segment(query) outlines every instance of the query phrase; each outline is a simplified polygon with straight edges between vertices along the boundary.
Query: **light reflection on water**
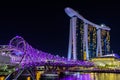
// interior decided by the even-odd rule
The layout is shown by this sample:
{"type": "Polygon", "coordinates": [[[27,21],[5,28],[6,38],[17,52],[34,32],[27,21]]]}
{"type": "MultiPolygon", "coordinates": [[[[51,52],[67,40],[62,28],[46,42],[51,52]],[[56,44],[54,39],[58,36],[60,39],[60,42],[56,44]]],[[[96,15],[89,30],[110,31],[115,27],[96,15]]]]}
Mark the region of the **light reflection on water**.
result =
{"type": "Polygon", "coordinates": [[[120,80],[120,74],[116,73],[75,73],[75,74],[67,76],[66,76],[63,78],[59,80],[120,80]]]}
{"type": "Polygon", "coordinates": [[[66,76],[63,78],[59,80],[92,80],[89,73],[75,73],[75,74],[67,76],[66,76]]]}

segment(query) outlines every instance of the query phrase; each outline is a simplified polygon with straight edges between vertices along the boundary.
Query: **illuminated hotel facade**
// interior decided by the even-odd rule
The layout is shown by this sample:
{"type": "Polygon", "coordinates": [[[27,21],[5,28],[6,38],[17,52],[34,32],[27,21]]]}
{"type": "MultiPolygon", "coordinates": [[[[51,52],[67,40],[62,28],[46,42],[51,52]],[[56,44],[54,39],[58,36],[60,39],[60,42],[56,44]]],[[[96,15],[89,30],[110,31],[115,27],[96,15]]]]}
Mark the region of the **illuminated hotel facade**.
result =
{"type": "Polygon", "coordinates": [[[104,25],[98,25],[93,23],[89,21],[83,17],[78,13],[77,12],[70,8],[65,8],[65,11],[70,18],[71,18],[70,21],[70,26],[69,39],[68,56],[68,60],[72,59],[75,60],[88,60],[92,58],[108,54],[110,53],[110,36],[109,34],[110,28],[104,25]]]}

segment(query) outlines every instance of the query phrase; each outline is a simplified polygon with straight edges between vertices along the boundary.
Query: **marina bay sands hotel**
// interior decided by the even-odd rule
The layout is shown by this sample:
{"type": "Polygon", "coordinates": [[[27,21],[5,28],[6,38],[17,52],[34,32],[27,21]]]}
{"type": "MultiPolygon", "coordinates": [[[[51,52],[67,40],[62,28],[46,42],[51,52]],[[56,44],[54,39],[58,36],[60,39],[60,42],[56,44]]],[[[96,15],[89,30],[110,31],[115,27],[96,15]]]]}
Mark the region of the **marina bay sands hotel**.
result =
{"type": "Polygon", "coordinates": [[[110,33],[109,35],[110,28],[107,26],[103,24],[102,25],[98,25],[91,22],[86,19],[77,12],[71,8],[68,7],[66,8],[65,9],[66,14],[70,17],[70,27],[69,38],[68,55],[68,60],[72,59],[75,60],[90,60],[92,58],[96,57],[100,57],[102,56],[110,53],[110,33]]]}

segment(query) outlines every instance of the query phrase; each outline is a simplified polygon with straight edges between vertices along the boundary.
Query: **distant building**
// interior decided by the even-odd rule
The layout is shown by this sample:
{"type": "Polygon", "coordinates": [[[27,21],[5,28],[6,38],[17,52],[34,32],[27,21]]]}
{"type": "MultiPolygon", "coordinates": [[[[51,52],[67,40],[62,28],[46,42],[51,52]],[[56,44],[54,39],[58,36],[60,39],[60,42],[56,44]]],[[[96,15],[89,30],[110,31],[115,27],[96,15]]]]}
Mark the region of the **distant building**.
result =
{"type": "Polygon", "coordinates": [[[111,69],[120,69],[120,56],[116,54],[107,54],[109,55],[105,55],[101,57],[96,57],[91,59],[92,63],[93,62],[95,66],[95,68],[98,68],[105,69],[103,68],[108,69],[106,68],[111,69]]]}

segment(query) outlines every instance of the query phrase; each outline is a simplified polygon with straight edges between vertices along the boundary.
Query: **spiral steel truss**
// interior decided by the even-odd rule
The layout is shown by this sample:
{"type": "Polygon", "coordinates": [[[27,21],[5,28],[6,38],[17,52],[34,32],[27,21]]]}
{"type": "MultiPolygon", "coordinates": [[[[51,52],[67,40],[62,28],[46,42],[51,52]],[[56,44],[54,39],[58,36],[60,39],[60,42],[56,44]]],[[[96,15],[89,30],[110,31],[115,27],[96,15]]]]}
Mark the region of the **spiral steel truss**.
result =
{"type": "Polygon", "coordinates": [[[10,76],[10,74],[14,73],[12,72],[17,72],[15,78],[13,79],[16,79],[21,75],[24,70],[27,70],[27,72],[31,73],[31,78],[32,76],[33,80],[35,79],[34,75],[32,71],[32,69],[36,67],[48,65],[53,66],[71,67],[74,66],[87,66],[85,67],[93,66],[93,63],[86,61],[82,61],[76,60],[78,61],[70,60],[66,59],[68,58],[61,57],[57,55],[56,56],[46,52],[44,52],[40,50],[34,48],[26,42],[23,38],[19,36],[16,36],[10,40],[9,45],[1,45],[0,48],[0,70],[3,72],[7,72],[5,73],[1,73],[0,75],[6,75],[10,76]]]}
{"type": "Polygon", "coordinates": [[[20,58],[18,58],[19,60],[16,60],[16,59],[11,62],[16,63],[18,61],[19,61],[20,66],[18,67],[25,67],[29,66],[27,67],[34,66],[39,66],[44,65],[48,62],[50,61],[52,63],[49,65],[53,65],[51,64],[56,65],[66,66],[81,65],[82,67],[83,63],[85,67],[85,65],[88,66],[90,65],[91,67],[91,62],[89,65],[87,62],[83,61],[84,62],[80,61],[71,61],[73,60],[68,61],[67,58],[61,57],[57,55],[58,56],[55,56],[49,53],[41,51],[42,50],[38,50],[34,48],[25,41],[22,37],[18,36],[15,37],[11,40],[9,45],[13,47],[17,47],[15,48],[21,51],[21,54],[15,54],[20,58]]]}

